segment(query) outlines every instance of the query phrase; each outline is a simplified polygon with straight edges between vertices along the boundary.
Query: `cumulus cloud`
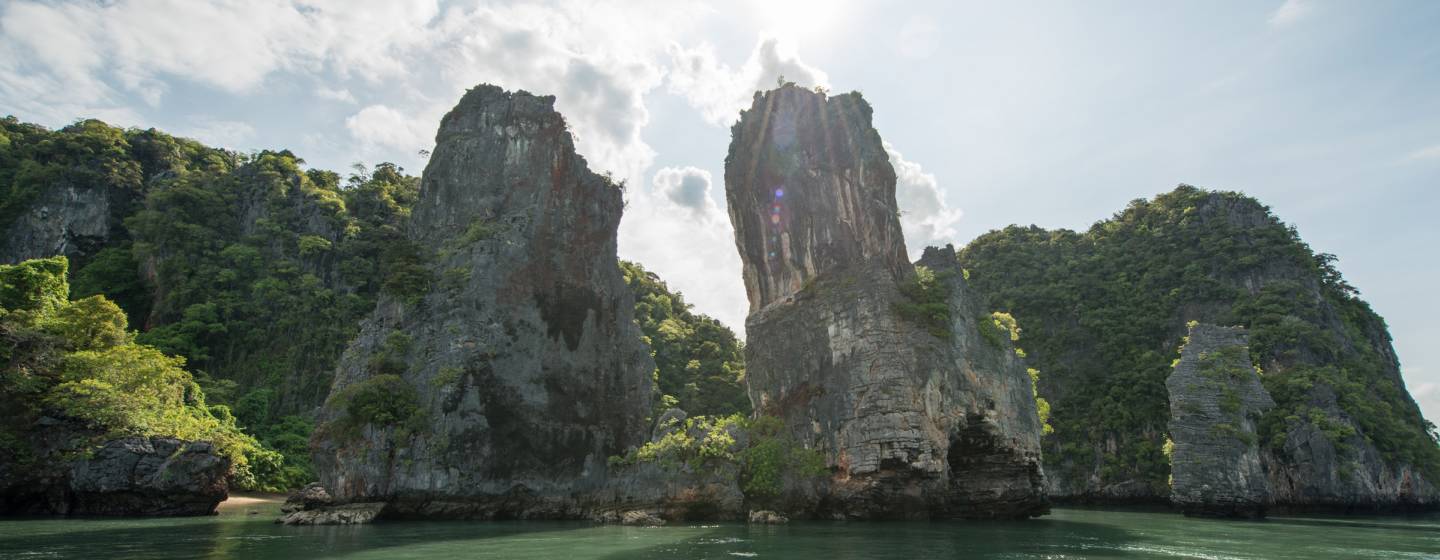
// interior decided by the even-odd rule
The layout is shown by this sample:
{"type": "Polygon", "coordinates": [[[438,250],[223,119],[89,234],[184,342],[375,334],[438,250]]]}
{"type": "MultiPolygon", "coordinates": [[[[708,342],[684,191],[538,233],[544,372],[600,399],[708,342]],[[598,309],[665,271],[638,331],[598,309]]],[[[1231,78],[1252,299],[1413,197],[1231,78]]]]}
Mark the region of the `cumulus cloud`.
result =
{"type": "MultiPolygon", "coordinates": [[[[359,143],[385,147],[404,152],[413,152],[423,149],[429,149],[431,143],[427,138],[426,129],[408,116],[394,109],[384,105],[370,105],[347,118],[344,126],[359,143]]],[[[433,137],[433,128],[428,136],[433,137]]]]}
{"type": "Polygon", "coordinates": [[[0,100],[31,117],[57,124],[78,115],[119,116],[122,122],[135,122],[132,100],[159,107],[174,81],[182,81],[234,94],[253,93],[269,75],[281,71],[314,72],[329,71],[343,77],[358,76],[373,82],[409,71],[401,59],[406,49],[426,39],[422,27],[439,12],[436,0],[258,0],[248,1],[120,0],[109,2],[15,0],[0,5],[0,100]]]}
{"type": "Polygon", "coordinates": [[[632,193],[620,230],[619,251],[622,257],[637,260],[682,292],[698,311],[710,315],[743,334],[745,316],[748,311],[748,299],[743,287],[740,258],[735,246],[732,226],[715,203],[708,201],[709,172],[691,167],[663,169],[657,173],[648,193],[632,193]],[[692,205],[694,192],[684,192],[687,179],[693,189],[698,184],[707,188],[703,201],[692,205]]]}
{"type": "Polygon", "coordinates": [[[949,208],[942,197],[937,179],[933,174],[925,172],[920,164],[905,159],[902,154],[886,140],[884,146],[897,177],[896,192],[897,204],[901,214],[900,221],[911,259],[918,259],[926,246],[939,246],[956,242],[956,226],[963,215],[961,210],[949,208]]]}
{"type": "Polygon", "coordinates": [[[733,68],[719,61],[712,46],[703,44],[694,48],[685,48],[674,43],[669,48],[673,66],[667,77],[668,90],[681,96],[702,113],[709,123],[727,127],[736,120],[738,111],[749,106],[755,91],[774,88],[781,77],[802,87],[829,87],[829,79],[825,72],[802,61],[791,43],[774,37],[761,37],[746,61],[739,68],[733,68]]]}
{"type": "Polygon", "coordinates": [[[1285,27],[1294,23],[1307,15],[1312,11],[1313,7],[1310,0],[1285,0],[1283,4],[1276,9],[1271,15],[1268,21],[1272,26],[1279,27],[1285,27]]]}
{"type": "Polygon", "coordinates": [[[720,216],[721,212],[711,196],[712,186],[712,177],[709,171],[689,166],[681,168],[675,167],[666,167],[657,171],[652,182],[655,192],[673,204],[687,211],[694,217],[704,221],[713,220],[720,216]]]}
{"type": "MultiPolygon", "coordinates": [[[[640,136],[650,117],[643,98],[659,84],[664,70],[658,63],[663,43],[637,44],[627,35],[642,33],[633,23],[593,15],[595,10],[571,3],[550,9],[527,6],[446,11],[431,31],[436,38],[422,56],[423,63],[436,71],[441,86],[428,93],[428,99],[416,103],[414,112],[437,118],[468,87],[481,82],[498,83],[507,88],[556,95],[556,108],[563,113],[575,134],[578,147],[593,167],[639,183],[654,158],[654,151],[640,136]]],[[[655,4],[654,10],[669,11],[670,7],[655,4]]]]}

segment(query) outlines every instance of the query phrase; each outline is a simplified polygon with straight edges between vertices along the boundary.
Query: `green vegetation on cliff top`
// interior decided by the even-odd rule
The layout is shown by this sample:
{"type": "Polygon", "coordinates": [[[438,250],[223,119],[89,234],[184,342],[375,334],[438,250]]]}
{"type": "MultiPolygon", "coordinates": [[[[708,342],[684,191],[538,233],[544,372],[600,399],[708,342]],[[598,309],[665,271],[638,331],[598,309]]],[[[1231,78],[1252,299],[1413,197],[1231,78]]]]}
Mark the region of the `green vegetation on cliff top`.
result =
{"type": "Polygon", "coordinates": [[[1189,320],[1248,327],[1251,338],[1251,353],[1277,406],[1261,421],[1262,442],[1283,453],[1286,435],[1306,422],[1321,429],[1345,452],[1350,420],[1359,426],[1358,434],[1390,460],[1417,466],[1433,480],[1440,479],[1440,452],[1414,402],[1405,394],[1386,325],[1341,277],[1331,255],[1313,253],[1293,228],[1275,218],[1267,207],[1241,194],[1183,186],[1150,200],[1135,200],[1123,211],[1083,232],[1014,226],[980,236],[960,253],[961,264],[969,271],[971,284],[988,298],[989,308],[1011,313],[1024,326],[1030,358],[1046,374],[1038,392],[1050,402],[1054,435],[1046,439],[1045,458],[1051,475],[1079,481],[1098,471],[1102,485],[1138,480],[1164,492],[1169,462],[1163,452],[1169,399],[1164,384],[1189,320]],[[1332,392],[1343,418],[1318,405],[1332,392]]]}

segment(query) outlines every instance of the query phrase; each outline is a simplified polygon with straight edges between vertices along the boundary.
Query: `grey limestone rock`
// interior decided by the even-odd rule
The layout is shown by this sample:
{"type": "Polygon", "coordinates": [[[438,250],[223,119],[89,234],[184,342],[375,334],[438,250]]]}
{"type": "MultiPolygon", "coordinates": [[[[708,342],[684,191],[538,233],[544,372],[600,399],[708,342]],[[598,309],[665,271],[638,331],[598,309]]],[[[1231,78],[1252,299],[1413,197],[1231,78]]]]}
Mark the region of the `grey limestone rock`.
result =
{"type": "Polygon", "coordinates": [[[52,428],[44,428],[60,447],[46,452],[51,459],[43,461],[43,468],[12,472],[0,467],[0,514],[36,514],[90,516],[179,516],[212,514],[218,504],[227,498],[232,465],[228,458],[218,454],[212,444],[164,437],[127,437],[109,441],[81,456],[71,459],[60,459],[61,450],[70,438],[62,425],[57,424],[52,428]]]}
{"type": "Polygon", "coordinates": [[[110,192],[103,188],[86,188],[63,184],[57,184],[44,190],[40,196],[10,224],[0,242],[0,262],[15,263],[30,259],[64,255],[72,258],[94,250],[110,238],[112,225],[110,192]]]}
{"type": "Polygon", "coordinates": [[[1166,381],[1170,404],[1170,432],[1173,443],[1171,501],[1188,515],[1231,517],[1262,517],[1273,501],[1258,445],[1258,423],[1261,416],[1276,404],[1262,385],[1250,358],[1246,333],[1242,327],[1227,328],[1208,324],[1195,324],[1190,327],[1188,340],[1173,371],[1166,381]]]}
{"type": "Polygon", "coordinates": [[[366,524],[374,522],[385,509],[386,504],[382,502],[360,502],[336,505],[311,506],[305,509],[299,509],[287,512],[275,522],[286,525],[345,525],[366,524]]]}
{"type": "Polygon", "coordinates": [[[633,298],[618,269],[615,237],[623,206],[620,186],[588,169],[551,98],[484,85],[471,89],[441,122],[408,235],[434,277],[416,287],[412,298],[387,293],[342,358],[312,446],[321,482],[338,503],[386,502],[384,516],[492,518],[583,518],[592,510],[609,478],[607,460],[645,441],[654,365],[633,320],[633,298]],[[357,418],[353,399],[368,394],[387,403],[387,413],[357,418]]]}
{"type": "Polygon", "coordinates": [[[1006,340],[996,344],[983,340],[977,322],[989,318],[968,293],[952,248],[929,249],[920,263],[935,272],[943,304],[949,308],[947,329],[940,334],[899,316],[896,306],[905,302],[899,287],[917,276],[907,259],[895,198],[895,174],[871,119],[871,107],[856,93],[834,96],[788,86],[760,94],[734,127],[726,168],[726,193],[750,303],[746,348],[748,388],[757,413],[781,417],[793,437],[824,453],[832,476],[815,484],[792,481],[778,509],[821,517],[866,518],[1027,517],[1047,512],[1039,450],[1041,427],[1026,370],[1006,340]]]}
{"type": "Polygon", "coordinates": [[[768,510],[756,510],[749,512],[748,520],[750,524],[785,524],[789,522],[788,518],[774,511],[768,510]]]}

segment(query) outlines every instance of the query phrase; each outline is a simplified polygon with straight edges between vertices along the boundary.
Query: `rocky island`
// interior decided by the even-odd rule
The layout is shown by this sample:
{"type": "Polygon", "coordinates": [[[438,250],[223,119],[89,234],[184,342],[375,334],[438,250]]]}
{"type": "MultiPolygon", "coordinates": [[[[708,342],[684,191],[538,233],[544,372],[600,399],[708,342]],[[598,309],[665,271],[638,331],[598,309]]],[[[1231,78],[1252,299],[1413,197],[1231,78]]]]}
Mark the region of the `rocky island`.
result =
{"type": "Polygon", "coordinates": [[[815,483],[788,486],[784,502],[787,511],[812,511],[820,517],[861,518],[1029,517],[1047,511],[1040,457],[1041,426],[1026,370],[1007,337],[988,340],[980,333],[992,321],[967,288],[952,249],[928,249],[918,265],[908,263],[895,200],[895,173],[871,121],[871,107],[856,93],[832,96],[789,86],[758,94],[732,130],[732,144],[726,160],[726,193],[749,300],[746,353],[748,390],[758,413],[777,416],[794,437],[823,453],[831,476],[815,483]]]}
{"type": "Polygon", "coordinates": [[[338,503],[383,502],[389,516],[468,518],[580,518],[588,514],[596,493],[607,483],[608,459],[645,441],[654,366],[633,319],[633,296],[624,283],[616,257],[616,232],[623,206],[619,186],[587,168],[551,98],[481,86],[470,90],[442,121],[407,235],[427,271],[406,294],[384,295],[341,361],[314,440],[314,460],[323,485],[338,503]]]}

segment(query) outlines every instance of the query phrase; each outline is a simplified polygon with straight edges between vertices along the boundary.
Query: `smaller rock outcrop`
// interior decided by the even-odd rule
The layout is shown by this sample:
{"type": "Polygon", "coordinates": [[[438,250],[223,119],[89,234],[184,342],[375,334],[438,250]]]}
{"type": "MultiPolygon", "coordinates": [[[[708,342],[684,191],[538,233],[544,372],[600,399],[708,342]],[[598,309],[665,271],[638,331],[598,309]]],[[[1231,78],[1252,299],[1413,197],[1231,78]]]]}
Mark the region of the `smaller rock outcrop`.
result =
{"type": "Polygon", "coordinates": [[[200,515],[212,513],[217,505],[228,497],[228,479],[231,469],[230,460],[219,454],[212,444],[160,437],[131,437],[107,442],[89,458],[73,463],[70,470],[70,500],[67,513],[71,515],[200,515]]]}
{"type": "Polygon", "coordinates": [[[384,510],[386,504],[379,502],[368,502],[339,504],[320,483],[311,483],[290,496],[281,508],[282,516],[274,521],[279,524],[292,525],[347,525],[372,523],[384,510]]]}
{"type": "Polygon", "coordinates": [[[1172,477],[1171,502],[1187,515],[1229,517],[1262,517],[1273,500],[1258,444],[1257,426],[1260,416],[1276,405],[1263,386],[1251,361],[1245,328],[1191,323],[1187,342],[1166,384],[1169,393],[1172,477]]]}
{"type": "Polygon", "coordinates": [[[228,478],[231,472],[231,461],[217,452],[212,444],[161,437],[127,437],[106,442],[87,457],[66,461],[47,461],[48,469],[13,473],[0,470],[0,513],[40,515],[105,516],[179,516],[212,514],[219,503],[228,497],[228,478]]]}
{"type": "Polygon", "coordinates": [[[768,524],[772,525],[785,524],[789,522],[788,518],[774,511],[768,510],[758,510],[749,512],[748,521],[752,524],[768,524]]]}

